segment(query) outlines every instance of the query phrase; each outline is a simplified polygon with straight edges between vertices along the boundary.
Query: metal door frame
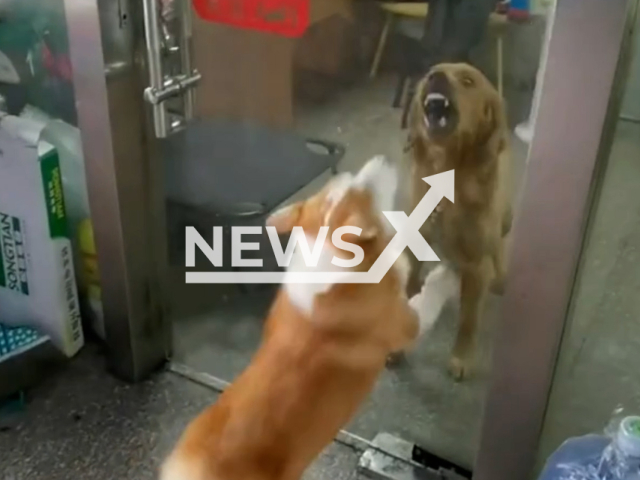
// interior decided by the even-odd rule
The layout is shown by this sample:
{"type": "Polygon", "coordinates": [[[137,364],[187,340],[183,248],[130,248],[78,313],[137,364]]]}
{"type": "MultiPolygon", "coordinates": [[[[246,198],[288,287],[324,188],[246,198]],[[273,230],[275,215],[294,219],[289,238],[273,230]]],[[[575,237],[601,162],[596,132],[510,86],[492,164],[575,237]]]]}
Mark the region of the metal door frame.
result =
{"type": "MultiPolygon", "coordinates": [[[[619,83],[620,52],[625,52],[637,0],[558,0],[535,133],[530,152],[519,214],[514,225],[508,286],[503,301],[503,317],[497,325],[494,359],[474,477],[480,480],[511,480],[528,478],[532,470],[584,234],[599,158],[608,153],[611,142],[611,120],[617,118],[620,100],[615,88],[619,83]]],[[[133,0],[65,0],[79,121],[85,153],[88,185],[101,277],[109,359],[114,371],[124,379],[140,380],[159,367],[170,352],[171,326],[167,320],[163,280],[167,269],[166,246],[153,251],[151,238],[164,238],[165,209],[162,188],[162,167],[153,153],[158,144],[153,139],[148,112],[142,98],[146,78],[141,3],[133,0]]]]}
{"type": "Polygon", "coordinates": [[[166,244],[151,239],[165,239],[162,170],[153,149],[157,146],[149,129],[148,113],[143,100],[143,91],[146,84],[144,37],[141,2],[132,0],[65,0],[65,6],[79,126],[81,131],[91,209],[101,283],[109,366],[119,377],[131,381],[141,380],[159,367],[169,355],[171,347],[171,329],[166,312],[164,285],[166,262],[156,260],[166,258],[166,244]]]}

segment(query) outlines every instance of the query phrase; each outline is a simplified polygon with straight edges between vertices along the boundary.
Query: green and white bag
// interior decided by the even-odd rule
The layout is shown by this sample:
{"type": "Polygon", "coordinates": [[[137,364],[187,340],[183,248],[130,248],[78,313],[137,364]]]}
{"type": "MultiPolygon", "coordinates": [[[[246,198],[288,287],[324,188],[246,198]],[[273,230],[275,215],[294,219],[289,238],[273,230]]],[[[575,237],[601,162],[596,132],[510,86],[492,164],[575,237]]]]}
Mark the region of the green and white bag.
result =
{"type": "Polygon", "coordinates": [[[12,326],[30,326],[49,336],[54,344],[67,356],[74,356],[84,343],[73,260],[72,246],[69,237],[58,154],[53,146],[43,141],[33,140],[37,135],[31,137],[26,124],[20,122],[14,117],[0,118],[0,322],[12,326]]]}

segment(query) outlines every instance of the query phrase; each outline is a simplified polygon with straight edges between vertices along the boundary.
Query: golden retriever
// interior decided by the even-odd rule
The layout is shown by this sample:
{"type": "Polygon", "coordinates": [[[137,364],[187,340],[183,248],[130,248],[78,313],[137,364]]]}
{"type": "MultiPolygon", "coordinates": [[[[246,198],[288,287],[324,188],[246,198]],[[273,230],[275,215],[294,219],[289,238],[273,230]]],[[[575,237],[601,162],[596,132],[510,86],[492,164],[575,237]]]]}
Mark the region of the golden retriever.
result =
{"type": "MultiPolygon", "coordinates": [[[[413,99],[409,115],[409,136],[406,148],[411,167],[411,211],[430,187],[421,178],[453,169],[455,170],[455,203],[443,202],[422,228],[421,232],[446,262],[451,263],[460,274],[460,323],[450,362],[450,373],[458,380],[466,376],[473,364],[476,329],[488,288],[492,286],[496,293],[502,293],[505,274],[505,237],[510,230],[512,218],[509,187],[510,171],[509,138],[502,99],[496,90],[482,73],[468,64],[441,64],[434,67],[420,82],[413,99]]],[[[420,265],[414,257],[408,290],[410,296],[420,288],[420,265]]]]}

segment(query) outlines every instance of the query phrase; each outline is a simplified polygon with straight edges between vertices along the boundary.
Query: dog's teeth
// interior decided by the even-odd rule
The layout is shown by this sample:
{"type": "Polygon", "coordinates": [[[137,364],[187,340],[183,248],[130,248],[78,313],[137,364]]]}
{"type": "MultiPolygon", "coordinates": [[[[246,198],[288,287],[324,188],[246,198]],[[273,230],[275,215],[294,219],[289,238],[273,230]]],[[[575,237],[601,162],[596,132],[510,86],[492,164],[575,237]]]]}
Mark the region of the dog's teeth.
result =
{"type": "Polygon", "coordinates": [[[448,101],[446,97],[443,95],[439,93],[429,93],[426,98],[426,102],[428,102],[431,100],[441,100],[448,101]]]}
{"type": "Polygon", "coordinates": [[[445,127],[446,125],[446,120],[443,116],[441,119],[440,117],[439,123],[440,127],[445,127]]]}
{"type": "Polygon", "coordinates": [[[448,108],[449,107],[449,103],[448,99],[445,99],[445,108],[448,108]]]}

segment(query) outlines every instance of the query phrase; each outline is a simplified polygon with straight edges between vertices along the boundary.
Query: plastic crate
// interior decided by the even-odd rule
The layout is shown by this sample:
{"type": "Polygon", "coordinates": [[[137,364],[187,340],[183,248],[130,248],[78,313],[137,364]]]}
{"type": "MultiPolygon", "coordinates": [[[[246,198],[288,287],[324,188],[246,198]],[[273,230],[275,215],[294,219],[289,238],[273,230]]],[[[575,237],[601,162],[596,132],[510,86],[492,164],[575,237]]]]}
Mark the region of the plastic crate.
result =
{"type": "Polygon", "coordinates": [[[0,362],[11,356],[16,355],[41,343],[48,338],[34,329],[29,327],[12,327],[6,326],[0,323],[0,362]]]}

